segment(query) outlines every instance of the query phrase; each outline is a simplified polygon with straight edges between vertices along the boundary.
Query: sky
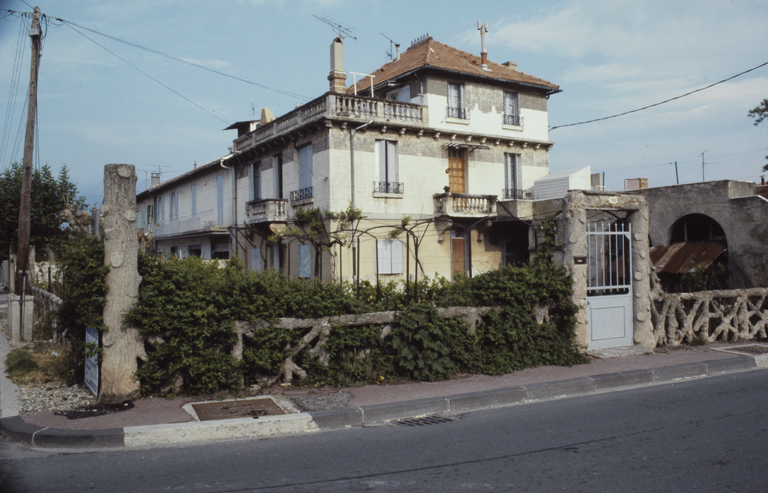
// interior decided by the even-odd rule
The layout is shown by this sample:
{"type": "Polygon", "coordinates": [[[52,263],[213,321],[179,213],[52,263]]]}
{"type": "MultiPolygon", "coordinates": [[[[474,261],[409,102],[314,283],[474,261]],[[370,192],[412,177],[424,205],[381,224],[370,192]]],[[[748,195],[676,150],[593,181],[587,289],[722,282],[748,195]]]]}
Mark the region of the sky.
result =
{"type": "MultiPolygon", "coordinates": [[[[47,164],[57,173],[64,165],[89,204],[100,204],[103,198],[103,166],[112,162],[136,165],[139,191],[146,189],[151,171],[160,171],[164,181],[227,154],[236,131],[221,131],[233,122],[258,118],[264,106],[278,116],[328,91],[329,47],[336,32],[317,16],[347,28],[356,39],[345,38],[345,69],[351,82],[350,71],[367,73],[387,62],[391,38],[405,50],[413,40],[428,33],[441,42],[472,53],[481,52],[477,20],[488,24],[487,51],[492,62],[516,61],[519,70],[560,85],[563,92],[550,97],[548,107],[553,145],[549,156],[550,172],[591,165],[592,172],[604,172],[608,189],[622,191],[627,178],[647,177],[650,187],[723,179],[759,181],[768,153],[768,121],[756,127],[746,113],[768,97],[768,65],[684,98],[624,116],[576,126],[562,126],[634,110],[702,88],[768,62],[768,9],[764,0],[647,0],[643,1],[605,0],[519,1],[283,0],[177,1],[25,0],[52,18],[45,26],[39,76],[36,163],[47,164]],[[110,39],[93,30],[153,50],[148,51],[110,39]]],[[[0,107],[4,114],[0,146],[0,172],[22,158],[25,104],[29,81],[30,41],[23,19],[6,11],[32,12],[22,0],[0,0],[0,107]]]]}

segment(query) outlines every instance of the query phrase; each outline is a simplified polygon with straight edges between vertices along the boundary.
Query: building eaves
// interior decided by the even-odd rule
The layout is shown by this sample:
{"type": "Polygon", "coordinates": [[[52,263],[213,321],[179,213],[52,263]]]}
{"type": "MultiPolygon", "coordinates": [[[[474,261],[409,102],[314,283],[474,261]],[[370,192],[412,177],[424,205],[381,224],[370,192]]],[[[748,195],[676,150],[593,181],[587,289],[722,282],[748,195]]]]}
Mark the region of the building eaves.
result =
{"type": "Polygon", "coordinates": [[[194,169],[163,182],[137,194],[137,200],[145,198],[147,196],[153,196],[167,188],[180,182],[206,172],[212,167],[220,165],[221,158],[217,159],[204,165],[199,166],[194,169]]]}

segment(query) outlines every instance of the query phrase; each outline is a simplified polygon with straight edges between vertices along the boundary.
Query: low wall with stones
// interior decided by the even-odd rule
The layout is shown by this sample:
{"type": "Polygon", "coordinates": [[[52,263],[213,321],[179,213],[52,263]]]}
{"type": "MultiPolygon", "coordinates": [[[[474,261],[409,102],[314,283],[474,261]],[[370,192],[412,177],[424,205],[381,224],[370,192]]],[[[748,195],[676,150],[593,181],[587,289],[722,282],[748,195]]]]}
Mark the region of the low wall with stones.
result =
{"type": "Polygon", "coordinates": [[[49,324],[55,328],[57,327],[56,312],[57,312],[62,301],[59,297],[42,289],[33,286],[32,290],[34,298],[34,310],[36,314],[38,314],[39,319],[49,324]]]}
{"type": "Polygon", "coordinates": [[[750,289],[707,291],[691,293],[665,293],[656,288],[653,293],[652,314],[655,341],[657,345],[679,345],[683,342],[690,342],[697,337],[704,337],[710,342],[748,340],[758,337],[765,338],[768,321],[768,288],[754,288],[750,289]]]}
{"type": "MultiPolygon", "coordinates": [[[[309,330],[303,338],[296,344],[286,349],[290,349],[289,355],[284,362],[282,373],[265,382],[267,386],[277,380],[280,376],[284,377],[285,382],[291,382],[294,374],[300,377],[306,376],[306,372],[293,362],[293,358],[304,348],[308,347],[311,355],[324,365],[328,365],[328,354],[323,346],[327,340],[331,327],[341,325],[357,326],[362,325],[382,325],[381,336],[382,340],[392,331],[396,312],[390,311],[355,315],[344,315],[311,319],[282,318],[271,324],[264,322],[236,322],[235,328],[238,339],[232,351],[233,356],[242,361],[243,355],[243,337],[253,337],[256,331],[269,327],[274,327],[290,330],[309,330]]],[[[484,315],[490,312],[500,313],[504,309],[500,307],[453,307],[438,309],[439,315],[446,319],[462,318],[466,323],[468,331],[473,332],[484,315]]],[[[534,313],[537,323],[549,323],[549,306],[541,305],[535,309],[534,313]]]]}

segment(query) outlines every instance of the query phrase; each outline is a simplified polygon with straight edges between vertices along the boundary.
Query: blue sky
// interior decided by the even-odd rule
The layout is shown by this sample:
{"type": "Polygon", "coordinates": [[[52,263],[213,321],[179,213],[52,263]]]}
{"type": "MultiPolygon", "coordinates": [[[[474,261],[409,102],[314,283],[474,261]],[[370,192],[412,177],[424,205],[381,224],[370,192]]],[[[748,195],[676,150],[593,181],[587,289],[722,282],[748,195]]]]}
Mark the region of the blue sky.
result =
{"type": "MultiPolygon", "coordinates": [[[[278,116],[327,91],[332,28],[312,16],[325,17],[348,28],[357,39],[345,39],[345,70],[368,73],[386,61],[390,43],[381,33],[407,47],[424,33],[462,50],[480,53],[479,20],[489,24],[488,57],[496,62],[515,61],[521,71],[559,84],[564,91],[549,98],[550,126],[563,125],[615,114],[671,98],[768,62],[768,12],[764,1],[739,0],[665,1],[577,0],[528,2],[514,0],[482,1],[281,0],[183,1],[26,0],[44,13],[271,89],[241,82],[125,45],[67,24],[49,23],[43,45],[39,87],[39,160],[57,170],[64,164],[89,203],[102,202],[103,165],[118,162],[136,165],[141,191],[150,171],[160,169],[165,180],[225,154],[236,132],[221,130],[234,121],[249,119],[267,106],[278,116]],[[125,61],[182,95],[175,94],[125,61]]],[[[746,112],[768,96],[768,65],[726,83],[661,106],[627,116],[580,126],[551,130],[550,170],[554,171],[591,165],[593,172],[605,171],[608,188],[622,191],[625,178],[647,177],[651,187],[675,184],[674,161],[678,162],[681,183],[702,181],[701,153],[705,151],[706,179],[759,180],[768,150],[768,123],[755,127],[746,112]]],[[[0,99],[4,116],[0,169],[21,158],[21,143],[17,138],[29,75],[29,39],[17,15],[0,20],[0,99]],[[22,67],[14,87],[14,66],[22,67]],[[22,58],[16,57],[20,39],[22,58]]],[[[6,10],[31,11],[21,0],[0,0],[1,18],[6,10]]]]}

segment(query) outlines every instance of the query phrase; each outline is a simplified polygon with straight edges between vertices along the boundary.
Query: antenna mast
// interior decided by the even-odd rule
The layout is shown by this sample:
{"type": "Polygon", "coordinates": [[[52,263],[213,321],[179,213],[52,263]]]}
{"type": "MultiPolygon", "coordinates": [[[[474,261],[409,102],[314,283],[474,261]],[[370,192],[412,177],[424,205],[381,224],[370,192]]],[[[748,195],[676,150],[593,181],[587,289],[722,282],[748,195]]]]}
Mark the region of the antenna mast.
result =
{"type": "Polygon", "coordinates": [[[357,40],[356,36],[353,36],[350,30],[337,23],[325,18],[314,15],[312,16],[331,26],[334,30],[334,31],[340,39],[349,38],[357,40]]]}

